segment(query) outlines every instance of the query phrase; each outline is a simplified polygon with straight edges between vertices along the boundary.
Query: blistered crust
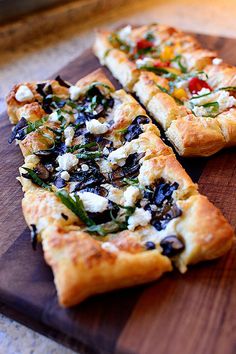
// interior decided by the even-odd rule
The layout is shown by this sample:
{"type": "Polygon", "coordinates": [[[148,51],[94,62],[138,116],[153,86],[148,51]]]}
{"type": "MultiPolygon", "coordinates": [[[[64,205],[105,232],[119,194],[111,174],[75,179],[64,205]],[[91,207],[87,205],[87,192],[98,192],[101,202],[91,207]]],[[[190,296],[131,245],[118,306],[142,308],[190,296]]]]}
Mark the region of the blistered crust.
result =
{"type": "Polygon", "coordinates": [[[180,268],[189,264],[193,264],[201,261],[213,259],[221,256],[227,252],[231,248],[234,236],[234,233],[232,228],[222,214],[205,196],[199,195],[193,195],[189,199],[180,201],[178,204],[183,212],[182,216],[176,224],[176,233],[182,236],[185,242],[185,250],[181,253],[177,262],[180,268]]]}
{"type": "Polygon", "coordinates": [[[48,227],[42,234],[44,252],[47,263],[52,267],[54,274],[54,279],[58,292],[59,301],[62,306],[71,306],[80,302],[89,296],[118,288],[122,288],[144,283],[157,279],[164,273],[172,270],[171,261],[166,257],[161,255],[159,250],[145,251],[137,243],[135,248],[133,243],[129,246],[129,239],[126,237],[126,250],[119,249],[119,245],[110,240],[109,242],[115,247],[116,252],[102,248],[102,243],[91,237],[91,235],[76,228],[71,230],[59,227],[48,227]]]}
{"type": "Polygon", "coordinates": [[[209,156],[224,148],[226,144],[224,136],[221,129],[220,125],[216,119],[212,118],[200,117],[196,117],[193,115],[189,115],[173,121],[168,129],[167,128],[166,134],[168,138],[172,143],[179,154],[183,156],[209,156]]]}

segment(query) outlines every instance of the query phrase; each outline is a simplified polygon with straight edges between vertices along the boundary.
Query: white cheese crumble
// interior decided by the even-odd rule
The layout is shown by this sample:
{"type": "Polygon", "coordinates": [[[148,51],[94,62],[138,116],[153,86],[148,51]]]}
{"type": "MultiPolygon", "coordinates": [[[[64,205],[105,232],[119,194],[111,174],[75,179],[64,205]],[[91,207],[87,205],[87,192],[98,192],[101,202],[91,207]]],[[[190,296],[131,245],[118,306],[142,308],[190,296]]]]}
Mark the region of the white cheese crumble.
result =
{"type": "Polygon", "coordinates": [[[82,192],[84,193],[78,192],[78,194],[83,203],[85,210],[87,211],[96,213],[97,212],[101,212],[105,211],[108,207],[108,199],[105,198],[96,194],[89,192],[82,192]]]}
{"type": "Polygon", "coordinates": [[[58,120],[59,117],[56,111],[52,112],[49,116],[49,121],[59,123],[57,122],[61,122],[58,120]]]}
{"type": "Polygon", "coordinates": [[[85,172],[89,170],[89,166],[86,164],[82,164],[81,167],[82,171],[85,172]]]}
{"type": "Polygon", "coordinates": [[[116,253],[118,252],[118,248],[113,244],[110,242],[103,242],[101,246],[102,249],[111,253],[116,253]]]}
{"type": "Polygon", "coordinates": [[[65,170],[69,171],[78,164],[78,158],[74,155],[71,153],[65,153],[64,155],[58,156],[57,160],[59,165],[60,170],[65,170]]]}
{"type": "Polygon", "coordinates": [[[117,204],[123,205],[124,203],[124,193],[121,189],[111,186],[113,185],[108,184],[104,184],[102,185],[108,192],[107,199],[117,204]]]}
{"type": "Polygon", "coordinates": [[[109,155],[109,149],[106,147],[104,147],[103,152],[104,155],[109,155]]]}
{"type": "Polygon", "coordinates": [[[66,171],[62,171],[60,176],[61,176],[62,179],[66,181],[69,181],[70,177],[70,174],[66,171]]]}
{"type": "Polygon", "coordinates": [[[125,145],[113,151],[109,154],[108,159],[112,164],[116,164],[120,166],[123,166],[125,163],[126,158],[131,154],[137,152],[139,153],[143,151],[137,149],[139,148],[138,144],[136,144],[135,140],[131,143],[125,144],[125,145]]]}
{"type": "Polygon", "coordinates": [[[24,85],[21,85],[17,90],[15,97],[18,102],[22,102],[32,100],[34,97],[33,93],[28,86],[24,85]]]}
{"type": "Polygon", "coordinates": [[[69,88],[70,98],[70,99],[75,101],[76,100],[77,100],[82,93],[82,92],[81,88],[80,88],[76,86],[72,86],[69,88]]]}
{"type": "Polygon", "coordinates": [[[74,127],[69,126],[64,130],[65,144],[67,146],[71,146],[74,136],[75,132],[73,128],[74,127]]]}
{"type": "Polygon", "coordinates": [[[215,65],[219,65],[224,61],[220,58],[215,58],[212,60],[212,64],[215,65]]]}
{"type": "Polygon", "coordinates": [[[130,186],[125,190],[124,195],[124,206],[134,206],[137,201],[141,196],[140,189],[134,186],[130,186]]]}
{"type": "Polygon", "coordinates": [[[219,106],[219,111],[216,113],[220,113],[227,109],[232,107],[236,105],[236,100],[232,95],[231,97],[229,92],[225,90],[221,90],[210,93],[212,92],[209,89],[203,88],[198,93],[199,96],[207,94],[206,96],[200,97],[198,98],[194,95],[192,99],[191,98],[191,103],[195,105],[195,106],[192,110],[196,116],[206,116],[208,111],[205,107],[202,107],[204,104],[212,102],[218,102],[219,106]]]}
{"type": "Polygon", "coordinates": [[[97,120],[95,119],[93,119],[89,121],[86,121],[86,127],[88,131],[92,134],[102,134],[106,133],[109,129],[109,127],[107,123],[101,123],[97,120]]]}
{"type": "Polygon", "coordinates": [[[129,217],[128,222],[128,229],[132,231],[134,231],[137,226],[146,226],[151,220],[151,214],[149,211],[145,210],[142,208],[136,208],[133,214],[129,217]]]}
{"type": "Polygon", "coordinates": [[[122,41],[126,42],[127,38],[131,33],[132,29],[130,25],[127,26],[123,28],[118,32],[119,36],[119,37],[122,41]]]}
{"type": "Polygon", "coordinates": [[[142,59],[137,59],[136,62],[137,68],[139,68],[143,66],[152,66],[155,60],[152,58],[146,57],[142,59]]]}

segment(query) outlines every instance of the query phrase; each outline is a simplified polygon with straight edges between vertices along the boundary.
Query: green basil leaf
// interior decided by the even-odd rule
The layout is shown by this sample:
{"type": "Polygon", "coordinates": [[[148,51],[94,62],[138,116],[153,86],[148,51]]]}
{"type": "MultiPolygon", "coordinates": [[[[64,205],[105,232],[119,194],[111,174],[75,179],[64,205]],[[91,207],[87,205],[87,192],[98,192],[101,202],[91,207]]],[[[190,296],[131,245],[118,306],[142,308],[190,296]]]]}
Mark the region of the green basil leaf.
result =
{"type": "Polygon", "coordinates": [[[187,67],[183,65],[182,60],[183,62],[183,58],[182,55],[178,55],[170,61],[174,62],[178,62],[177,63],[182,73],[187,73],[187,67]]]}
{"type": "Polygon", "coordinates": [[[159,89],[163,92],[169,94],[168,90],[164,87],[160,85],[156,84],[159,89]]]}
{"type": "Polygon", "coordinates": [[[76,157],[80,159],[91,160],[102,157],[102,152],[85,152],[87,151],[76,154],[76,157]]]}
{"type": "Polygon", "coordinates": [[[31,179],[33,183],[34,183],[39,186],[51,191],[51,186],[47,184],[39,177],[38,176],[34,171],[34,170],[24,167],[22,167],[23,169],[27,171],[27,176],[26,174],[22,174],[23,177],[31,179]]]}
{"type": "Polygon", "coordinates": [[[65,206],[69,209],[76,215],[88,226],[90,226],[95,225],[95,224],[92,219],[89,218],[85,209],[83,203],[79,197],[79,196],[75,194],[75,200],[70,196],[66,190],[63,189],[58,191],[57,190],[56,194],[60,199],[65,206]]]}
{"type": "Polygon", "coordinates": [[[223,90],[230,91],[236,91],[236,86],[225,86],[227,87],[222,87],[215,91],[223,90]]]}
{"type": "Polygon", "coordinates": [[[88,149],[88,148],[96,146],[98,144],[95,142],[90,142],[92,143],[82,144],[75,145],[71,147],[69,147],[67,148],[67,152],[71,152],[72,153],[80,149],[88,149]]]}
{"type": "Polygon", "coordinates": [[[27,124],[27,134],[28,134],[34,131],[44,124],[47,120],[49,118],[44,117],[40,120],[38,120],[34,122],[27,122],[28,126],[27,124]]]}
{"type": "Polygon", "coordinates": [[[158,75],[166,77],[166,78],[175,79],[177,78],[177,75],[168,71],[167,69],[158,67],[155,67],[143,65],[144,66],[140,66],[139,69],[144,70],[150,71],[153,72],[158,75]]]}

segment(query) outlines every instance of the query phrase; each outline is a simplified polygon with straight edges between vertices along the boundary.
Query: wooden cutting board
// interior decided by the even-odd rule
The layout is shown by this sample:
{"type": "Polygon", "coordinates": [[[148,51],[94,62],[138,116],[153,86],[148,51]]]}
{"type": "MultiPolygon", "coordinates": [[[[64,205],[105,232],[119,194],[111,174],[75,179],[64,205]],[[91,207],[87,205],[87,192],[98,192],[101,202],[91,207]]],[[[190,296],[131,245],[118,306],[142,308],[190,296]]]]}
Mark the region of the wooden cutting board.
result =
{"type": "MultiPolygon", "coordinates": [[[[22,193],[19,185],[16,180],[17,170],[23,160],[17,145],[8,146],[7,139],[11,130],[6,113],[0,118],[0,154],[1,164],[0,183],[1,187],[0,202],[1,211],[0,216],[1,227],[0,234],[0,294],[1,310],[16,319],[46,334],[83,353],[157,354],[170,354],[174,353],[189,354],[236,354],[236,248],[234,247],[228,255],[218,260],[192,267],[184,276],[176,272],[166,275],[155,283],[115,292],[94,297],[73,308],[65,310],[58,306],[55,288],[51,271],[44,262],[41,248],[35,252],[31,249],[29,232],[23,219],[20,204],[22,193]]],[[[220,153],[208,159],[180,160],[193,179],[198,182],[200,191],[209,197],[212,202],[219,207],[234,227],[236,226],[236,151],[232,149],[220,153]]],[[[90,49],[59,72],[64,79],[74,82],[100,66],[90,49]]],[[[206,48],[218,50],[220,55],[228,62],[236,65],[236,40],[202,35],[196,35],[206,48]]]]}

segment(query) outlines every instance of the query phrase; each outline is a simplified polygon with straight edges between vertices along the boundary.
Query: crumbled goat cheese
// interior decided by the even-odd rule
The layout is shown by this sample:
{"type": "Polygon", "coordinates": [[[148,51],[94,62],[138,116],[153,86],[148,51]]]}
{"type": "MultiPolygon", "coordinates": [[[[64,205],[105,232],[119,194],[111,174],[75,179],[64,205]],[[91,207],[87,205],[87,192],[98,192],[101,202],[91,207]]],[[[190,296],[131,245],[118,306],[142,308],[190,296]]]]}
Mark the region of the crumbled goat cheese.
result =
{"type": "Polygon", "coordinates": [[[224,61],[220,58],[214,58],[212,62],[213,65],[219,65],[224,61]]]}
{"type": "Polygon", "coordinates": [[[75,101],[76,100],[77,100],[82,93],[82,92],[81,88],[80,88],[76,86],[72,86],[69,88],[70,98],[70,99],[75,101]]]}
{"type": "Polygon", "coordinates": [[[61,176],[62,179],[66,181],[69,181],[70,177],[70,174],[66,171],[62,171],[60,176],[61,176]]]}
{"type": "Polygon", "coordinates": [[[89,166],[86,164],[82,164],[81,167],[82,171],[85,172],[89,170],[89,166]]]}
{"type": "Polygon", "coordinates": [[[96,194],[89,192],[82,192],[84,193],[78,192],[78,194],[83,203],[85,210],[87,211],[97,213],[95,212],[100,212],[100,213],[104,211],[108,208],[108,199],[105,198],[96,194]]]}
{"type": "Polygon", "coordinates": [[[119,37],[122,41],[126,42],[127,38],[131,33],[132,29],[130,25],[127,26],[121,29],[118,33],[119,33],[119,37]]]}
{"type": "Polygon", "coordinates": [[[86,127],[88,131],[92,134],[102,134],[106,133],[109,129],[109,127],[107,123],[101,123],[97,120],[95,119],[93,119],[89,121],[86,121],[86,127]]]}
{"type": "Polygon", "coordinates": [[[141,59],[137,59],[136,62],[137,67],[139,68],[143,66],[152,66],[155,60],[152,58],[144,57],[146,58],[141,59]]]}
{"type": "Polygon", "coordinates": [[[54,122],[60,122],[58,118],[59,118],[59,117],[56,111],[52,112],[49,116],[49,121],[54,122]]]}
{"type": "Polygon", "coordinates": [[[103,152],[104,155],[109,155],[109,149],[106,147],[104,147],[103,152]]]}
{"type": "Polygon", "coordinates": [[[124,203],[124,193],[121,189],[111,186],[113,185],[108,184],[104,184],[101,186],[108,190],[108,192],[107,199],[117,204],[123,205],[124,203]]]}
{"type": "Polygon", "coordinates": [[[101,246],[103,250],[104,249],[106,251],[107,251],[111,253],[116,253],[118,252],[118,248],[113,244],[110,242],[103,242],[101,246]]]}
{"type": "Polygon", "coordinates": [[[69,126],[64,130],[65,144],[67,146],[71,146],[74,136],[75,132],[73,128],[74,127],[69,126]]]}
{"type": "Polygon", "coordinates": [[[139,151],[138,148],[139,148],[135,142],[134,140],[132,143],[125,144],[125,145],[113,151],[109,154],[108,159],[112,164],[118,164],[119,166],[123,166],[125,163],[126,158],[131,154],[137,152],[139,153],[143,151],[139,151]]]}
{"type": "Polygon", "coordinates": [[[74,155],[71,153],[65,153],[64,155],[58,156],[57,161],[58,161],[59,167],[61,170],[65,170],[69,171],[78,164],[78,158],[74,155]]]}
{"type": "Polygon", "coordinates": [[[193,97],[190,102],[196,106],[192,109],[196,116],[203,116],[207,115],[207,108],[201,106],[207,103],[214,102],[218,102],[219,106],[219,110],[218,113],[220,113],[227,109],[232,107],[236,105],[236,100],[232,95],[231,97],[229,92],[225,90],[216,91],[211,93],[209,89],[203,88],[202,90],[198,92],[198,95],[204,95],[209,93],[211,94],[202,97],[196,98],[193,97]]]}
{"type": "Polygon", "coordinates": [[[32,100],[34,97],[33,93],[28,86],[24,85],[21,85],[17,90],[15,97],[18,102],[22,102],[32,100]]]}
{"type": "Polygon", "coordinates": [[[151,220],[151,214],[149,211],[145,210],[142,208],[136,208],[133,214],[129,217],[128,222],[128,229],[132,231],[134,231],[137,226],[146,226],[151,220]]]}
{"type": "Polygon", "coordinates": [[[139,188],[138,188],[134,186],[130,186],[125,190],[124,195],[124,206],[134,206],[137,201],[141,196],[139,188]]]}

